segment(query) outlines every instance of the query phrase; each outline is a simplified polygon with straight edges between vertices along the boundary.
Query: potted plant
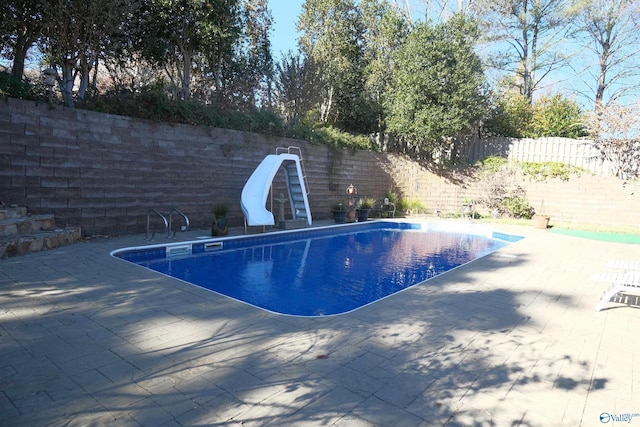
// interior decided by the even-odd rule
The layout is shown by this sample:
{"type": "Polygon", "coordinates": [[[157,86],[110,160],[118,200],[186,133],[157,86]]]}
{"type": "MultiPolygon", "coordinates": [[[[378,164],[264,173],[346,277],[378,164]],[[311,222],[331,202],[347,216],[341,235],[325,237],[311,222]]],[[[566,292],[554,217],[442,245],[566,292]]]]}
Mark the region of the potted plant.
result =
{"type": "Polygon", "coordinates": [[[214,215],[211,232],[212,236],[222,236],[227,235],[229,227],[226,217],[228,213],[228,205],[224,204],[217,204],[213,207],[212,211],[214,215]]]}
{"type": "Polygon", "coordinates": [[[550,215],[540,214],[534,214],[532,218],[534,225],[535,228],[542,229],[547,229],[549,224],[550,219],[550,215]]]}
{"type": "MultiPolygon", "coordinates": [[[[537,214],[539,213],[535,213],[532,217],[533,223],[535,228],[542,229],[547,229],[549,224],[550,219],[550,215],[548,215],[543,213],[537,214]]],[[[544,212],[543,208],[544,206],[544,200],[542,200],[540,208],[540,212],[544,212]]]]}
{"type": "Polygon", "coordinates": [[[334,205],[332,210],[335,223],[345,223],[346,221],[347,212],[344,208],[342,202],[339,202],[334,205]]]}
{"type": "Polygon", "coordinates": [[[376,202],[373,198],[361,198],[358,204],[358,222],[363,222],[368,220],[370,210],[371,210],[376,202]]]}

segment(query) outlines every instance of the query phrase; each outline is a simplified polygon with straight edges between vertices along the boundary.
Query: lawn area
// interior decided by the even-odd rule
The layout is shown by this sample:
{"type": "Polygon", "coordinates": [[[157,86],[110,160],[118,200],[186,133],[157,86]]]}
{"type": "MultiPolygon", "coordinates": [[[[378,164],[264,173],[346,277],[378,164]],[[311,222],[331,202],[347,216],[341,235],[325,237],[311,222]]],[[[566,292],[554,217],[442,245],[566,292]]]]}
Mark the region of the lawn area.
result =
{"type": "MultiPolygon", "coordinates": [[[[589,239],[621,243],[636,244],[640,244],[640,227],[621,226],[617,226],[593,224],[583,224],[560,222],[554,222],[552,218],[548,231],[554,233],[589,239]]],[[[526,226],[533,226],[532,220],[518,219],[503,218],[499,219],[489,218],[483,218],[475,221],[484,223],[503,224],[526,226]]]]}
{"type": "Polygon", "coordinates": [[[577,229],[553,227],[549,229],[550,232],[560,234],[589,239],[621,243],[636,244],[640,244],[640,233],[611,232],[601,231],[590,231],[577,229]]]}

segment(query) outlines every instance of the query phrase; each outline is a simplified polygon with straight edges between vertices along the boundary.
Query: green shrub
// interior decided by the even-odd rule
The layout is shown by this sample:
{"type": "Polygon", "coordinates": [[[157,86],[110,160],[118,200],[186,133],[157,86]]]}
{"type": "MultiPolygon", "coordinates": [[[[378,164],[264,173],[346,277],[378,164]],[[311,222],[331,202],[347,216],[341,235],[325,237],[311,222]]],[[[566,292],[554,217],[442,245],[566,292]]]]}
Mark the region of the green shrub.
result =
{"type": "Polygon", "coordinates": [[[486,132],[490,135],[496,135],[519,138],[527,137],[531,138],[552,137],[580,138],[587,135],[586,128],[586,121],[579,105],[573,100],[565,98],[559,94],[544,97],[538,100],[532,105],[527,98],[521,95],[508,94],[497,95],[501,97],[496,101],[492,112],[484,126],[486,132]]]}
{"type": "Polygon", "coordinates": [[[527,136],[530,132],[531,123],[533,115],[533,110],[527,98],[521,95],[517,95],[505,94],[496,101],[490,116],[484,125],[485,131],[490,135],[495,135],[519,138],[527,136]]]}
{"type": "Polygon", "coordinates": [[[136,94],[128,92],[110,93],[95,97],[86,102],[85,107],[92,110],[107,113],[124,115],[161,122],[181,123],[225,128],[277,136],[285,136],[282,120],[273,112],[260,110],[247,112],[237,111],[226,111],[211,105],[205,105],[195,101],[183,101],[171,99],[163,90],[153,89],[136,94]]]}
{"type": "Polygon", "coordinates": [[[490,179],[492,175],[504,170],[510,169],[513,171],[520,170],[524,176],[527,176],[535,181],[539,182],[554,178],[558,178],[567,182],[572,174],[579,175],[584,171],[584,169],[574,166],[558,162],[513,162],[510,164],[506,158],[492,156],[484,159],[476,163],[479,169],[479,177],[482,179],[490,179]]]}
{"type": "Polygon", "coordinates": [[[508,159],[502,157],[494,156],[490,156],[476,163],[476,165],[480,168],[481,174],[486,175],[493,174],[498,172],[508,166],[508,159]]]}
{"type": "Polygon", "coordinates": [[[539,99],[533,106],[533,114],[530,127],[530,131],[527,136],[536,138],[543,137],[556,137],[579,138],[587,135],[585,124],[586,120],[579,105],[575,101],[564,98],[559,94],[539,99]]]}
{"type": "Polygon", "coordinates": [[[360,199],[358,204],[358,208],[363,209],[371,209],[376,204],[376,200],[372,198],[365,197],[365,198],[360,199]]]}
{"type": "Polygon", "coordinates": [[[332,127],[324,127],[311,130],[309,134],[306,134],[311,137],[308,140],[313,143],[322,144],[338,148],[345,148],[355,150],[372,150],[376,148],[372,143],[371,139],[365,136],[359,135],[354,135],[344,132],[332,127]]]}
{"type": "Polygon", "coordinates": [[[242,111],[226,111],[211,105],[204,105],[194,101],[181,101],[171,99],[163,89],[152,89],[137,94],[129,93],[115,93],[105,94],[92,99],[85,104],[86,108],[96,111],[148,119],[159,122],[169,122],[218,127],[265,134],[275,136],[283,136],[338,148],[373,150],[377,148],[367,136],[350,134],[331,127],[326,127],[313,129],[303,125],[285,126],[281,118],[272,111],[260,110],[246,112],[242,111]]]}
{"type": "Polygon", "coordinates": [[[571,174],[579,175],[584,171],[581,168],[558,162],[518,162],[518,166],[524,175],[529,177],[535,181],[541,182],[548,180],[546,179],[558,178],[564,181],[568,181],[571,174]]]}
{"type": "Polygon", "coordinates": [[[501,201],[501,206],[500,213],[509,217],[530,219],[534,215],[534,210],[524,195],[519,195],[517,191],[504,196],[501,201]]]}
{"type": "Polygon", "coordinates": [[[0,95],[15,98],[34,100],[38,98],[40,94],[38,89],[28,82],[23,80],[17,79],[7,72],[0,72],[0,95]]]}
{"type": "Polygon", "coordinates": [[[418,214],[427,212],[427,207],[422,201],[415,199],[406,198],[402,198],[397,202],[396,207],[397,210],[408,214],[418,214]]]}

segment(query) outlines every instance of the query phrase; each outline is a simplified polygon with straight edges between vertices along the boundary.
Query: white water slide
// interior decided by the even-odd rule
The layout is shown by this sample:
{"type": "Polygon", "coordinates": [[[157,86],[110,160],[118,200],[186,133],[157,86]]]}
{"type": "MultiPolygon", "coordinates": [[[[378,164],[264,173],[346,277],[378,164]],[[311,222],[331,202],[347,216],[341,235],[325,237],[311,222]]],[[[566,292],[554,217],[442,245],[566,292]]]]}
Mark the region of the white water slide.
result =
{"type": "Polygon", "coordinates": [[[275,225],[275,219],[273,213],[266,208],[267,199],[274,179],[281,167],[283,167],[286,180],[291,211],[295,220],[305,219],[308,225],[312,225],[312,221],[300,156],[290,153],[291,149],[296,147],[289,147],[288,152],[284,153],[267,155],[254,171],[244,186],[241,196],[241,207],[246,219],[246,226],[260,226],[275,225]]]}

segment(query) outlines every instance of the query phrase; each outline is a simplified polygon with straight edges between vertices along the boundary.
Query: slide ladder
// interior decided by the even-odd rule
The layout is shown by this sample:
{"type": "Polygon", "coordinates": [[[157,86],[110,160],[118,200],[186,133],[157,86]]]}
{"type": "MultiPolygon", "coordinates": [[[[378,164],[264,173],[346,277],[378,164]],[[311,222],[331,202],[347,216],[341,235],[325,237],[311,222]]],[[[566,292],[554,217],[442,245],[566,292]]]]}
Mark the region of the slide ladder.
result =
{"type": "Polygon", "coordinates": [[[306,183],[306,177],[303,171],[303,166],[301,152],[298,147],[277,148],[276,154],[266,156],[254,171],[244,186],[241,197],[241,207],[245,216],[245,224],[249,226],[260,226],[275,225],[275,219],[273,213],[266,209],[267,198],[271,190],[273,180],[282,166],[286,182],[291,210],[294,220],[305,220],[308,225],[312,225],[312,219],[308,201],[308,193],[306,183]]]}

